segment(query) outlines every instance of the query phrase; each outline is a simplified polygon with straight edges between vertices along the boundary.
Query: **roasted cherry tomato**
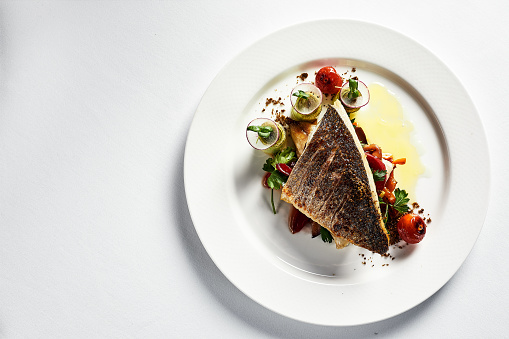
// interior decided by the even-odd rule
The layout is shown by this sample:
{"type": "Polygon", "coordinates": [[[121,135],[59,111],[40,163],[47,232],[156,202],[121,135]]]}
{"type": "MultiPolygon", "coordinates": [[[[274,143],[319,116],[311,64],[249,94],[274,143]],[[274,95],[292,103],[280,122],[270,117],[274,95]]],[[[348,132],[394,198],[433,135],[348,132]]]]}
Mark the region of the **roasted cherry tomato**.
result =
{"type": "MultiPolygon", "coordinates": [[[[379,159],[369,153],[366,152],[365,154],[369,165],[372,170],[374,170],[381,171],[386,170],[385,164],[379,159]]],[[[377,190],[381,190],[384,188],[385,182],[387,176],[386,174],[383,181],[375,181],[376,188],[377,190]]]]}
{"type": "Polygon", "coordinates": [[[277,165],[276,163],[276,169],[283,174],[287,176],[289,176],[292,170],[292,168],[291,167],[287,165],[282,163],[278,163],[277,165]]]}
{"type": "Polygon", "coordinates": [[[397,224],[397,228],[400,238],[404,241],[410,244],[415,244],[420,242],[424,237],[426,233],[426,225],[423,219],[419,215],[408,213],[399,219],[397,224]]]}
{"type": "Polygon", "coordinates": [[[327,66],[329,67],[324,67],[319,70],[316,75],[315,80],[315,84],[323,93],[330,94],[335,94],[339,92],[343,84],[343,80],[333,67],[327,66]]]}

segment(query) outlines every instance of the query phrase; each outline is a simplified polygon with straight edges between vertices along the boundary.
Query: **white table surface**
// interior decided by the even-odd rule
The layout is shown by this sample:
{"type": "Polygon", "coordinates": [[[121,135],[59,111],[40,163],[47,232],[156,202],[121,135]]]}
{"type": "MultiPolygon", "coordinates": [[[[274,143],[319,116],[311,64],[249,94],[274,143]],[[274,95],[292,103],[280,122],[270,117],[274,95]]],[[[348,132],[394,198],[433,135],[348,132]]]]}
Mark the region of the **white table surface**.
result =
{"type": "MultiPolygon", "coordinates": [[[[0,1],[0,336],[10,338],[26,337],[71,338],[112,337],[239,338],[279,337],[284,338],[369,337],[384,338],[427,337],[475,338],[507,337],[509,299],[507,225],[509,214],[507,188],[509,114],[506,103],[509,90],[509,30],[507,26],[508,2],[492,0],[440,1],[353,1],[281,2],[191,1],[0,1]],[[353,327],[322,327],[298,322],[274,313],[252,301],[227,280],[211,260],[196,234],[187,206],[183,180],[183,162],[186,137],[200,98],[221,68],[251,43],[274,31],[296,23],[325,18],[351,18],[380,24],[408,35],[432,51],[455,73],[473,98],[483,122],[491,152],[491,202],[483,229],[469,257],[450,281],[428,300],[402,315],[378,323],[353,327]]],[[[472,199],[490,199],[472,192],[472,199]]],[[[472,180],[484,180],[472,172],[472,180]]]]}

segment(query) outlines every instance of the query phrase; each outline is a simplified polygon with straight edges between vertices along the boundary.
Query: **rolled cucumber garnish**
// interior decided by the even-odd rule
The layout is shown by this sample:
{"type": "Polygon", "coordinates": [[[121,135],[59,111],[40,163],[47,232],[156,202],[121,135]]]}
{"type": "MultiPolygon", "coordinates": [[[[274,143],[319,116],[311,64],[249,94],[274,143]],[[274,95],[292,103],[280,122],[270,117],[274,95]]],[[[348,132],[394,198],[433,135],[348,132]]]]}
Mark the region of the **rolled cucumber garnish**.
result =
{"type": "Polygon", "coordinates": [[[368,103],[370,99],[370,96],[368,88],[363,82],[356,79],[357,78],[353,78],[348,80],[342,87],[339,93],[339,97],[346,111],[350,113],[357,111],[368,103]]]}
{"type": "Polygon", "coordinates": [[[286,133],[282,125],[269,118],[257,118],[249,123],[246,129],[246,136],[249,143],[254,149],[263,151],[265,153],[272,154],[282,149],[286,144],[286,133]]]}
{"type": "Polygon", "coordinates": [[[290,100],[292,105],[291,118],[297,121],[311,121],[316,120],[321,111],[322,94],[319,88],[310,83],[302,83],[294,88],[291,93],[290,100]]]}

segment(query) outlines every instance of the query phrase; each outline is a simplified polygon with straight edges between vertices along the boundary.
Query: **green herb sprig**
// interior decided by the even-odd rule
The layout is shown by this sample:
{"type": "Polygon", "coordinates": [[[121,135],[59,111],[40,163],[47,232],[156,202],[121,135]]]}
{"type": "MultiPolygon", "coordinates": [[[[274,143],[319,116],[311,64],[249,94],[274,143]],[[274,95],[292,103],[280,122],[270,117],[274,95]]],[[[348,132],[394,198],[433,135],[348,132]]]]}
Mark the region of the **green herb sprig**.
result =
{"type": "Polygon", "coordinates": [[[349,86],[348,99],[355,99],[360,96],[362,96],[358,89],[358,81],[354,79],[349,79],[349,86]]]}
{"type": "Polygon", "coordinates": [[[388,212],[390,207],[394,208],[398,212],[403,214],[409,211],[410,209],[407,203],[411,200],[408,198],[408,194],[405,190],[401,190],[398,188],[393,192],[395,196],[395,200],[394,204],[387,203],[384,201],[379,196],[379,203],[382,204],[386,205],[386,208],[385,213],[383,219],[384,223],[387,223],[389,215],[388,212]]]}
{"type": "Polygon", "coordinates": [[[295,152],[292,148],[288,147],[276,153],[273,158],[268,158],[263,166],[263,170],[271,174],[267,180],[267,184],[270,189],[271,187],[271,202],[273,213],[276,214],[276,211],[273,198],[273,193],[274,189],[279,190],[286,182],[288,177],[282,173],[277,170],[276,165],[279,164],[288,164],[293,161],[297,157],[295,152]]]}
{"type": "Polygon", "coordinates": [[[386,170],[374,170],[373,172],[372,170],[374,180],[375,182],[380,181],[384,181],[386,176],[387,172],[386,170]]]}
{"type": "Polygon", "coordinates": [[[323,242],[332,243],[333,239],[332,235],[331,234],[327,229],[322,226],[321,227],[320,231],[321,237],[323,242]]]}
{"type": "Polygon", "coordinates": [[[308,99],[310,96],[310,94],[302,90],[298,90],[298,91],[293,93],[292,95],[297,97],[299,98],[308,99]]]}
{"type": "Polygon", "coordinates": [[[265,139],[267,139],[273,131],[273,128],[270,126],[258,126],[252,125],[254,126],[249,126],[248,125],[247,130],[255,132],[257,132],[259,137],[265,139]]]}

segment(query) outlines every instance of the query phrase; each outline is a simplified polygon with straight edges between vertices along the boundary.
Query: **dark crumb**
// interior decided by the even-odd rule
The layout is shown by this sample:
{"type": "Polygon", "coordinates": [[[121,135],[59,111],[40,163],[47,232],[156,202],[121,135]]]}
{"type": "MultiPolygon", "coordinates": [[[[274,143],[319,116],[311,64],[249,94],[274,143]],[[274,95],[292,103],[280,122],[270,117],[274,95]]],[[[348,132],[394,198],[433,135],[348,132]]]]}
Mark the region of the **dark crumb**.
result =
{"type": "Polygon", "coordinates": [[[351,70],[351,72],[356,72],[356,68],[354,66],[351,70]]]}
{"type": "Polygon", "coordinates": [[[362,264],[365,265],[366,265],[366,261],[363,261],[362,264]]]}
{"type": "Polygon", "coordinates": [[[418,210],[419,215],[420,214],[423,214],[424,213],[424,209],[422,209],[418,210]]]}
{"type": "Polygon", "coordinates": [[[299,75],[296,77],[303,81],[308,77],[308,73],[303,73],[299,75]]]}
{"type": "Polygon", "coordinates": [[[263,108],[262,111],[263,113],[265,110],[265,108],[263,108]]]}
{"type": "Polygon", "coordinates": [[[284,113],[285,111],[285,109],[282,109],[281,112],[284,113]]]}
{"type": "Polygon", "coordinates": [[[412,208],[414,209],[418,209],[420,207],[418,203],[417,202],[413,202],[415,203],[412,203],[412,208]]]}
{"type": "Polygon", "coordinates": [[[277,105],[276,104],[284,105],[283,101],[282,103],[282,99],[280,96],[277,100],[272,98],[267,98],[265,104],[267,106],[271,104],[277,105]]]}
{"type": "Polygon", "coordinates": [[[426,224],[427,222],[428,224],[432,222],[431,218],[429,218],[426,220],[426,224]]]}
{"type": "Polygon", "coordinates": [[[286,121],[286,117],[283,115],[278,113],[277,115],[276,113],[275,120],[278,124],[279,122],[286,130],[288,127],[288,125],[286,121]]]}

